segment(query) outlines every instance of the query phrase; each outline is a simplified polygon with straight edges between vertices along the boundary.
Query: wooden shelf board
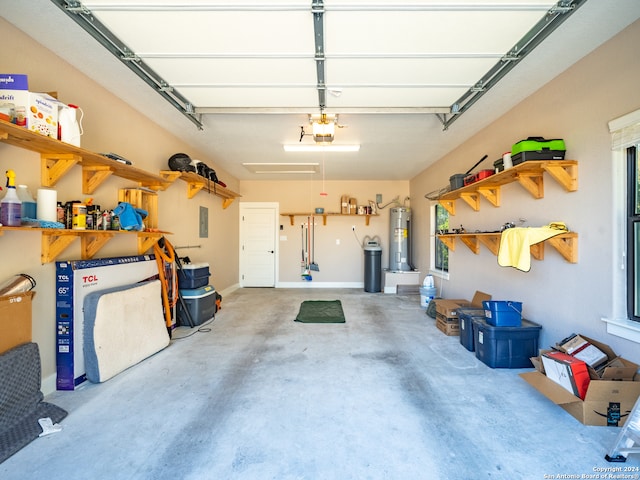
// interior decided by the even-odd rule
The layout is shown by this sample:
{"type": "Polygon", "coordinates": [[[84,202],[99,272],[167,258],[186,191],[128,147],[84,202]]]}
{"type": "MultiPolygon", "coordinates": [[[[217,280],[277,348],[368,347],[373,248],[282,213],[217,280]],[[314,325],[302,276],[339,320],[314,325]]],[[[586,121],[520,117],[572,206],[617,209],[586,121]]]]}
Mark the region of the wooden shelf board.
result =
{"type": "Polygon", "coordinates": [[[328,216],[337,216],[352,217],[354,218],[359,217],[366,217],[365,222],[366,226],[369,226],[370,217],[379,216],[379,214],[366,214],[362,215],[354,214],[344,214],[337,212],[326,212],[321,214],[300,212],[296,212],[294,213],[282,213],[279,215],[289,217],[291,226],[294,226],[296,216],[309,217],[323,217],[323,225],[327,226],[326,225],[326,220],[328,216]]]}
{"type": "Polygon", "coordinates": [[[500,187],[507,184],[518,182],[536,199],[543,198],[544,194],[544,186],[543,173],[547,172],[553,179],[569,192],[576,191],[578,186],[578,162],[574,160],[539,160],[537,161],[527,161],[474,183],[449,192],[441,196],[438,201],[451,215],[455,215],[455,200],[462,199],[476,211],[480,209],[478,193],[488,200],[495,207],[500,206],[500,187]]]}
{"type": "MultiPolygon", "coordinates": [[[[479,254],[479,244],[481,243],[487,247],[494,255],[498,255],[501,237],[501,233],[463,233],[459,234],[444,234],[435,236],[451,251],[455,251],[455,241],[458,237],[474,254],[479,254]]],[[[544,260],[544,245],[548,244],[558,251],[568,263],[577,263],[578,259],[578,247],[577,240],[579,235],[575,232],[566,232],[530,246],[531,255],[538,260],[544,260]]]]}
{"type": "Polygon", "coordinates": [[[155,189],[165,189],[171,183],[161,176],[153,174],[133,166],[116,161],[97,153],[44,136],[0,119],[0,141],[7,144],[40,153],[42,158],[42,184],[49,187],[54,186],[57,181],[68,169],[77,164],[90,168],[101,167],[106,167],[113,175],[137,182],[142,186],[155,189]]]}
{"type": "Polygon", "coordinates": [[[86,230],[58,229],[31,227],[8,227],[2,226],[0,230],[0,235],[7,231],[41,232],[42,237],[41,246],[41,260],[43,264],[52,262],[79,237],[81,241],[81,259],[92,259],[105,244],[117,235],[136,235],[138,240],[138,254],[143,254],[151,248],[163,236],[172,233],[163,231],[152,231],[98,230],[86,230]]]}

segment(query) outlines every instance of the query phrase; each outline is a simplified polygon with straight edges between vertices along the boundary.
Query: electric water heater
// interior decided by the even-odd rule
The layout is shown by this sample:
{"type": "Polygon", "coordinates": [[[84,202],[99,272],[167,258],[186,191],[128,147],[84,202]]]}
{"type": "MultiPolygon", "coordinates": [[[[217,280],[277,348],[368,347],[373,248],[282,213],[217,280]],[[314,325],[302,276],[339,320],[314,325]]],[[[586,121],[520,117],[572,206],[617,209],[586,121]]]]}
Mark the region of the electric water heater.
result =
{"type": "Polygon", "coordinates": [[[409,208],[399,207],[390,209],[390,236],[389,267],[389,271],[411,271],[410,244],[410,221],[411,213],[409,208]]]}

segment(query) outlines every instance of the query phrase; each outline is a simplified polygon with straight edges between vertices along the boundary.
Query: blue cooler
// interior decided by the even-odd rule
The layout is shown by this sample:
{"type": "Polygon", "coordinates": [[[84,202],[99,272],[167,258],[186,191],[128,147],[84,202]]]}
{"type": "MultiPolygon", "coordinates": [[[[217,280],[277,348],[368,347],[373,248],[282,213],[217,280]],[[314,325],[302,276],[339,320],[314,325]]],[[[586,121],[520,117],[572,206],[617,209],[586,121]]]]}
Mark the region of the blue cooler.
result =
{"type": "Polygon", "coordinates": [[[484,315],[485,313],[483,309],[473,308],[458,308],[458,314],[460,325],[460,342],[465,348],[471,352],[475,351],[474,342],[474,338],[473,319],[475,318],[484,319],[484,315]]]}
{"type": "MultiPolygon", "coordinates": [[[[193,326],[197,326],[213,318],[216,312],[216,293],[215,289],[211,284],[204,287],[195,289],[180,289],[180,294],[193,321],[193,326]]],[[[177,303],[177,322],[178,326],[190,326],[189,319],[180,301],[177,303]]]]}
{"type": "Polygon", "coordinates": [[[181,268],[178,271],[178,283],[179,289],[195,289],[209,285],[209,277],[210,275],[208,263],[190,263],[188,264],[182,264],[181,268]]]}

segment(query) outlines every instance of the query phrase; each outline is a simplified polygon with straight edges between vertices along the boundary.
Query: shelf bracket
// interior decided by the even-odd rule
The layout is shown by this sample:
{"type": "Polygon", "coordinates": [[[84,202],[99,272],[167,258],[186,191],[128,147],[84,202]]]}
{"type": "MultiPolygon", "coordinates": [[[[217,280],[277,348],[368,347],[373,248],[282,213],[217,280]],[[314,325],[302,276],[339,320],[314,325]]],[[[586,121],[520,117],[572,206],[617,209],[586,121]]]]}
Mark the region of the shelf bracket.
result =
{"type": "Polygon", "coordinates": [[[138,254],[142,255],[154,246],[163,235],[162,233],[142,232],[138,232],[138,254]]]}
{"type": "Polygon", "coordinates": [[[552,246],[570,263],[577,263],[578,259],[577,238],[577,234],[572,232],[559,235],[546,240],[552,246]]]}
{"type": "Polygon", "coordinates": [[[542,173],[521,172],[517,176],[519,183],[536,199],[540,199],[544,197],[544,186],[542,173]]]}
{"type": "Polygon", "coordinates": [[[455,251],[455,237],[451,236],[444,235],[440,235],[435,238],[437,238],[451,251],[455,251]]]}
{"type": "Polygon", "coordinates": [[[477,235],[465,235],[463,234],[459,236],[461,240],[474,254],[478,255],[480,251],[480,244],[477,235]]]}
{"type": "Polygon", "coordinates": [[[192,199],[198,192],[204,188],[205,184],[201,182],[189,181],[187,183],[188,192],[187,190],[187,198],[192,199]]]}
{"type": "Polygon", "coordinates": [[[115,236],[115,233],[102,233],[98,234],[81,234],[81,258],[84,260],[90,259],[110,240],[115,236]]]}
{"type": "Polygon", "coordinates": [[[474,211],[479,211],[480,207],[480,198],[478,192],[464,192],[460,194],[460,198],[464,200],[474,211]]]}
{"type": "Polygon", "coordinates": [[[92,195],[103,182],[113,174],[113,170],[108,166],[82,166],[82,186],[83,194],[88,195],[92,195]]]}
{"type": "Polygon", "coordinates": [[[578,187],[578,172],[577,165],[559,165],[552,163],[548,163],[542,167],[561,185],[569,192],[577,191],[578,187]]]}
{"type": "Polygon", "coordinates": [[[493,254],[497,256],[499,251],[501,235],[499,233],[494,235],[478,235],[478,240],[488,248],[493,254]]]}
{"type": "Polygon", "coordinates": [[[439,200],[439,204],[451,215],[455,215],[455,200],[439,200]]]}
{"type": "Polygon", "coordinates": [[[159,188],[162,190],[165,190],[176,180],[181,177],[182,172],[178,171],[166,170],[162,170],[158,173],[162,178],[166,180],[167,183],[163,186],[159,188]]]}
{"type": "Polygon", "coordinates": [[[41,262],[44,264],[54,261],[78,236],[75,232],[56,229],[49,231],[42,231],[41,250],[41,262]]]}
{"type": "Polygon", "coordinates": [[[43,186],[49,187],[53,187],[59,179],[63,176],[74,166],[83,160],[80,156],[72,154],[61,154],[41,153],[41,182],[43,186]]]}
{"type": "Polygon", "coordinates": [[[228,199],[223,199],[222,204],[222,208],[225,209],[230,205],[233,203],[234,199],[232,198],[226,198],[228,199]]]}
{"type": "Polygon", "coordinates": [[[479,187],[477,191],[495,207],[500,207],[500,186],[494,186],[492,187],[479,187]]]}

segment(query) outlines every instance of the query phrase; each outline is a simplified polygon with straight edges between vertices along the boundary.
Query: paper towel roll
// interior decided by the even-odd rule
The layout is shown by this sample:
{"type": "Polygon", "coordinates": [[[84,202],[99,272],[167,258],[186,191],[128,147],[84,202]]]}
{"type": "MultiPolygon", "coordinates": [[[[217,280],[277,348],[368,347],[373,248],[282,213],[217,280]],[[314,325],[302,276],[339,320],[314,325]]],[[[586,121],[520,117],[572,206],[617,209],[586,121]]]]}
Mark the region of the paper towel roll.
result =
{"type": "Polygon", "coordinates": [[[38,189],[37,194],[37,219],[42,220],[56,222],[57,220],[57,190],[42,189],[38,189]]]}

